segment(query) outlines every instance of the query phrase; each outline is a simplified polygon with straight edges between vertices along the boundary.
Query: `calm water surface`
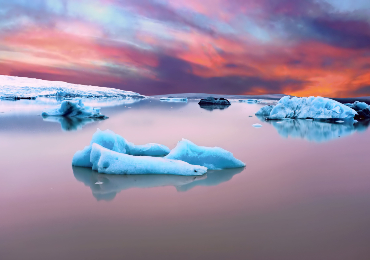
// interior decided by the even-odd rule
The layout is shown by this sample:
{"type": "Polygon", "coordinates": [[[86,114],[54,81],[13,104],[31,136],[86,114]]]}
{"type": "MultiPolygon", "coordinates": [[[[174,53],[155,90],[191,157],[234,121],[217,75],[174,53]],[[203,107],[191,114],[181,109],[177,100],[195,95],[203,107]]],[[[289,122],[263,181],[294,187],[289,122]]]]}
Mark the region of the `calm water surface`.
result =
{"type": "Polygon", "coordinates": [[[370,259],[370,172],[369,168],[370,132],[367,123],[354,126],[321,123],[305,120],[279,122],[264,122],[253,115],[262,106],[257,104],[234,103],[227,109],[210,111],[200,108],[195,102],[183,103],[165,103],[148,101],[102,108],[102,112],[111,118],[100,122],[52,119],[44,119],[38,115],[44,107],[25,102],[0,102],[0,134],[0,221],[0,259],[252,259],[280,260],[345,259],[370,259]],[[218,146],[228,150],[248,165],[244,168],[210,172],[200,177],[176,176],[118,176],[102,175],[84,168],[72,168],[71,161],[74,153],[89,144],[91,137],[97,128],[112,130],[135,144],[160,143],[173,148],[182,137],[202,146],[218,146]],[[251,127],[256,123],[262,124],[262,128],[251,127]]]}

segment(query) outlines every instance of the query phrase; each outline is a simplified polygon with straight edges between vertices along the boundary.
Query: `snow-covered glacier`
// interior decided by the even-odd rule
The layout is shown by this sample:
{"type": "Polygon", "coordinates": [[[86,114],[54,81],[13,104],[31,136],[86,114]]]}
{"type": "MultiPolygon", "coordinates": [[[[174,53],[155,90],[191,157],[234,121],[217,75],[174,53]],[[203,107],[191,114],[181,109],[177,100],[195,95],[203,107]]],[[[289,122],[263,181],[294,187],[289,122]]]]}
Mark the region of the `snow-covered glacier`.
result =
{"type": "Polygon", "coordinates": [[[296,97],[284,96],[286,97],[281,98],[277,104],[273,106],[266,106],[261,108],[256,114],[258,116],[262,116],[268,119],[276,120],[277,119],[284,119],[288,118],[295,119],[336,119],[353,120],[357,112],[351,108],[345,105],[333,100],[328,98],[318,97],[304,97],[300,98],[296,97]]]}
{"type": "Polygon", "coordinates": [[[15,100],[21,98],[28,98],[32,99],[38,97],[52,97],[71,98],[75,97],[86,98],[125,98],[141,99],[146,97],[134,92],[104,87],[75,84],[58,81],[51,81],[31,78],[23,77],[0,75],[0,99],[11,99],[15,100]]]}

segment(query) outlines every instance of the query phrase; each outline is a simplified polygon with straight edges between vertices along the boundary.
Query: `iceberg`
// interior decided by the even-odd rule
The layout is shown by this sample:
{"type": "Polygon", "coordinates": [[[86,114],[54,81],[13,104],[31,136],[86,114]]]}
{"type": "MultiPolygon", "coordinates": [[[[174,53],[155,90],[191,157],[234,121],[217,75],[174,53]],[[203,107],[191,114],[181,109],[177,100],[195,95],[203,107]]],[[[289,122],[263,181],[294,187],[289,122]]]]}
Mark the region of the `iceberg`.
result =
{"type": "Polygon", "coordinates": [[[106,98],[137,99],[142,99],[147,97],[134,92],[111,88],[95,86],[91,86],[69,83],[58,81],[50,81],[30,78],[0,75],[0,99],[11,99],[15,100],[27,98],[34,99],[37,97],[47,97],[70,98],[80,97],[83,98],[106,98]]]}
{"type": "Polygon", "coordinates": [[[160,101],[165,102],[188,102],[188,99],[186,98],[177,98],[170,97],[166,98],[160,98],[160,101]]]}
{"type": "Polygon", "coordinates": [[[97,129],[93,136],[89,146],[87,146],[82,150],[76,152],[73,158],[72,163],[73,166],[87,167],[91,168],[93,165],[90,161],[90,157],[92,149],[92,145],[95,143],[105,148],[119,153],[132,155],[139,156],[164,156],[170,153],[170,149],[164,145],[152,143],[144,145],[135,145],[125,140],[124,138],[110,130],[101,131],[100,129],[97,129]]]}
{"type": "Polygon", "coordinates": [[[172,151],[164,158],[169,159],[180,160],[189,163],[193,165],[200,165],[205,167],[211,170],[217,170],[231,168],[235,168],[244,167],[245,163],[235,158],[232,153],[218,147],[210,148],[212,147],[206,147],[198,146],[186,139],[182,139],[172,151]]]}
{"type": "Polygon", "coordinates": [[[92,162],[92,169],[100,173],[109,174],[161,174],[184,175],[191,176],[202,175],[207,172],[207,168],[199,165],[192,165],[183,161],[167,159],[167,158],[144,156],[135,156],[116,152],[103,147],[98,144],[93,143],[90,158],[90,162],[92,162]]]}
{"type": "Polygon", "coordinates": [[[344,104],[347,106],[351,108],[357,112],[357,114],[354,118],[357,120],[361,120],[368,119],[370,118],[370,105],[367,104],[363,102],[362,102],[357,101],[352,104],[350,103],[344,104]]]}
{"type": "Polygon", "coordinates": [[[243,103],[247,103],[252,104],[257,103],[260,101],[257,99],[240,99],[239,102],[243,103]]]}
{"type": "Polygon", "coordinates": [[[83,104],[81,99],[76,99],[74,100],[64,100],[61,104],[59,108],[49,110],[42,113],[42,117],[55,116],[71,117],[84,118],[91,118],[104,119],[108,118],[100,113],[100,108],[95,108],[87,106],[83,104]]]}
{"type": "Polygon", "coordinates": [[[266,106],[260,109],[255,115],[264,116],[268,119],[272,120],[289,118],[294,119],[317,119],[326,120],[335,119],[352,120],[357,115],[356,111],[351,108],[336,101],[332,100],[328,98],[318,97],[304,97],[302,98],[286,96],[282,98],[278,102],[274,107],[266,106]]]}
{"type": "Polygon", "coordinates": [[[223,105],[227,106],[232,104],[228,100],[224,98],[219,98],[209,97],[205,99],[201,99],[198,104],[201,105],[223,105]]]}

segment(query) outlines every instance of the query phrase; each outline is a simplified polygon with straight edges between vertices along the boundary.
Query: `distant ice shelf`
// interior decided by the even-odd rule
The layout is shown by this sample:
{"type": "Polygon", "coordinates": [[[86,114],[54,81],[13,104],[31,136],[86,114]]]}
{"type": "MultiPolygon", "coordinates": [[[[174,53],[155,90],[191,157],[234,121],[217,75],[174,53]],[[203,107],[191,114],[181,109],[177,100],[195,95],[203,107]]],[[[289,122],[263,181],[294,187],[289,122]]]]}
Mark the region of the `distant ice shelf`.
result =
{"type": "Polygon", "coordinates": [[[38,97],[49,97],[72,98],[76,97],[85,98],[106,98],[141,99],[146,97],[134,92],[104,87],[84,85],[68,83],[60,81],[50,81],[38,79],[12,76],[0,75],[0,99],[16,100],[21,99],[35,99],[38,97]]]}

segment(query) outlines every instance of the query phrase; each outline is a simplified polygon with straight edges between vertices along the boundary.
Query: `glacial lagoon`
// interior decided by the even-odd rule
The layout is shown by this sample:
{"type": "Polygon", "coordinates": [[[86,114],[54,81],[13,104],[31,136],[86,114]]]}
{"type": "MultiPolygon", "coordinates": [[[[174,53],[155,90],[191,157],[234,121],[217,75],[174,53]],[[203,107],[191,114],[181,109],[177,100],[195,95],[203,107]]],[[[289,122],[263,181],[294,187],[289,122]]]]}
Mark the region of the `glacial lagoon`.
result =
{"type": "Polygon", "coordinates": [[[42,111],[56,105],[60,101],[42,100],[0,101],[1,188],[0,193],[0,259],[121,259],[281,259],[288,260],[337,259],[367,259],[370,254],[368,243],[370,236],[370,173],[368,165],[370,138],[369,123],[365,121],[354,125],[339,123],[332,124],[308,120],[267,121],[254,115],[263,105],[234,102],[227,108],[202,109],[195,101],[172,103],[151,99],[135,102],[97,103],[108,120],[91,120],[40,117],[42,111]],[[248,165],[244,168],[210,171],[205,176],[133,175],[115,176],[100,174],[90,169],[71,167],[73,154],[88,144],[97,128],[110,129],[135,144],[143,144],[153,142],[165,145],[172,149],[183,137],[202,146],[219,146],[231,152],[248,165]],[[256,129],[252,124],[262,124],[256,129]]]}

